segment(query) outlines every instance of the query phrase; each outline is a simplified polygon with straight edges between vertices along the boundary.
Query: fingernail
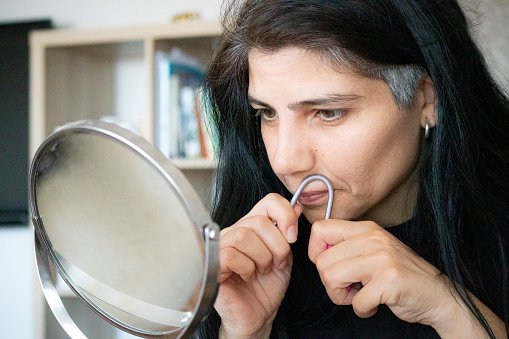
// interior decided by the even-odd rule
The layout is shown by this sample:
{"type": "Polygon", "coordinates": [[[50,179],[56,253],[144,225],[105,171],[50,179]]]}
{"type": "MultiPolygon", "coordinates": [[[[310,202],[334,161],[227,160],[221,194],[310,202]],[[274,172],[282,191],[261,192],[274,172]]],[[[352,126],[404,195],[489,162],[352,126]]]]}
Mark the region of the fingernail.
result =
{"type": "Polygon", "coordinates": [[[297,230],[295,226],[294,225],[290,225],[292,226],[289,226],[286,233],[286,237],[288,242],[291,243],[295,242],[297,239],[297,230]]]}

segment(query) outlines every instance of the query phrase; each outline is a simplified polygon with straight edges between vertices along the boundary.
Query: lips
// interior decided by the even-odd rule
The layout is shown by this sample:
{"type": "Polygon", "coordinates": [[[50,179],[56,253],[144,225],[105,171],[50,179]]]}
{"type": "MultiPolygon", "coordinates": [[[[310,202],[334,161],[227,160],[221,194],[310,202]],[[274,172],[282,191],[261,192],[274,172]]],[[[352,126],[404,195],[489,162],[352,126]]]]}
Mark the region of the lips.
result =
{"type": "Polygon", "coordinates": [[[299,196],[298,200],[301,205],[308,206],[319,205],[323,203],[328,197],[328,192],[327,190],[324,190],[320,191],[312,191],[304,192],[299,196]]]}

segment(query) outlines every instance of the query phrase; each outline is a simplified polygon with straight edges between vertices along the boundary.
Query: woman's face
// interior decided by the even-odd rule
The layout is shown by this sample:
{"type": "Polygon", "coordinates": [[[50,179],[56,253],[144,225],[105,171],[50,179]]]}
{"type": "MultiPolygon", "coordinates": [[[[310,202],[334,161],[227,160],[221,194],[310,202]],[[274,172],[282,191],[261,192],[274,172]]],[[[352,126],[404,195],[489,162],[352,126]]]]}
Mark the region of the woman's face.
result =
{"type": "MultiPolygon", "coordinates": [[[[332,218],[352,220],[374,220],[385,227],[403,222],[412,216],[418,187],[416,169],[421,135],[423,96],[418,93],[411,107],[403,109],[398,107],[388,86],[384,81],[364,77],[340,67],[330,68],[317,54],[297,48],[285,48],[271,53],[251,50],[249,54],[249,93],[250,103],[261,119],[261,132],[271,165],[275,173],[290,191],[294,192],[302,180],[309,174],[323,174],[331,180],[334,190],[334,201],[332,218]]],[[[327,194],[323,183],[316,181],[307,186],[299,201],[303,206],[303,214],[312,222],[323,219],[327,198],[327,194]]]]}

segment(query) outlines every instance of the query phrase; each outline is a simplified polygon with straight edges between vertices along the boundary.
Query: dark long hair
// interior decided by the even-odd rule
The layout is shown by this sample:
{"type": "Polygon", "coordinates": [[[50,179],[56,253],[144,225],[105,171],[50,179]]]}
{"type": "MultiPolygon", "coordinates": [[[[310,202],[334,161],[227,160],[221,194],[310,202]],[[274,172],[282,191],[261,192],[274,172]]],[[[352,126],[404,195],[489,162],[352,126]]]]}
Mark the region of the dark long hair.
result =
{"type": "Polygon", "coordinates": [[[254,48],[273,51],[290,45],[314,51],[336,63],[338,51],[344,64],[363,74],[376,74],[369,69],[409,65],[417,65],[427,72],[433,81],[437,99],[437,123],[429,138],[422,147],[421,162],[421,183],[412,232],[418,244],[426,242],[432,249],[435,265],[452,281],[452,287],[490,335],[495,337],[487,322],[468,294],[467,289],[480,299],[508,324],[509,320],[509,265],[508,260],[509,216],[509,102],[488,72],[484,59],[470,35],[468,23],[457,1],[453,0],[341,0],[332,1],[256,0],[226,7],[223,22],[223,33],[208,71],[205,89],[209,98],[218,145],[218,169],[213,217],[222,227],[231,225],[248,212],[255,203],[269,192],[277,192],[288,197],[288,193],[271,169],[261,137],[259,123],[253,115],[247,99],[248,81],[247,53],[254,48]]]}

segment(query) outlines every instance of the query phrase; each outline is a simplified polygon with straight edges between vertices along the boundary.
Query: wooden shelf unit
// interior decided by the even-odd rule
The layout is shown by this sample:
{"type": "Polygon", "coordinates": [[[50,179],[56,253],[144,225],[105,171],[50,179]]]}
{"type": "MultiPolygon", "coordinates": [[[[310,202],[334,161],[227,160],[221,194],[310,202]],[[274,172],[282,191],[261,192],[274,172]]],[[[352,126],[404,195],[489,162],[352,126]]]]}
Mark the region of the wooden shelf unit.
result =
{"type": "MultiPolygon", "coordinates": [[[[170,51],[175,46],[196,58],[205,66],[211,55],[214,42],[221,30],[217,22],[195,22],[163,25],[148,27],[133,27],[106,29],[34,31],[30,37],[30,150],[32,155],[43,140],[57,127],[68,122],[85,119],[97,119],[105,117],[115,120],[136,132],[151,142],[154,143],[155,91],[155,51],[170,51]]],[[[193,169],[187,166],[186,170],[193,169]]]]}

